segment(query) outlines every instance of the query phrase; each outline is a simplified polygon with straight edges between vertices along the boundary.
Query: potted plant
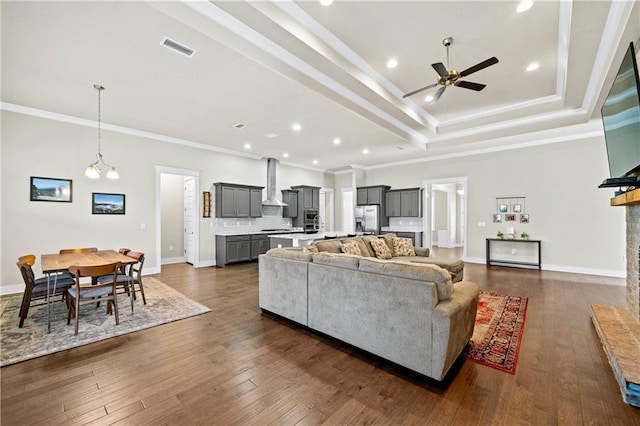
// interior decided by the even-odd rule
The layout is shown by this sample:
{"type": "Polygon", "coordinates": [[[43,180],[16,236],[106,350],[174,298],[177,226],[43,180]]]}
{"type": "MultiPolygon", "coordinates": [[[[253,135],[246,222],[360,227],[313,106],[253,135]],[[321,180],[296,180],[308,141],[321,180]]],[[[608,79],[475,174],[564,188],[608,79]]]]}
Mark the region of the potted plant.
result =
{"type": "Polygon", "coordinates": [[[497,236],[497,237],[502,239],[504,236],[504,234],[500,231],[498,231],[497,236]]]}
{"type": "Polygon", "coordinates": [[[529,238],[529,234],[526,232],[522,232],[521,234],[521,238],[523,239],[527,239],[529,238]]]}

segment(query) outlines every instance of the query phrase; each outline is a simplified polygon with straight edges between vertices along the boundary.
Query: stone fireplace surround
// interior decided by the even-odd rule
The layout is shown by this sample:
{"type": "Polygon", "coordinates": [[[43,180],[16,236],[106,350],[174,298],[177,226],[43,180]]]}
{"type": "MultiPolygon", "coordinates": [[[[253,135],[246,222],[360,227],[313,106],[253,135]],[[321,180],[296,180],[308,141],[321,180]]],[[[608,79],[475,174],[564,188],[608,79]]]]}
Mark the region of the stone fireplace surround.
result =
{"type": "Polygon", "coordinates": [[[591,305],[591,315],[594,326],[599,336],[616,378],[620,386],[624,401],[633,406],[640,407],[640,272],[640,188],[611,199],[611,206],[626,206],[626,252],[627,266],[626,289],[626,307],[619,307],[596,305],[591,305]]]}

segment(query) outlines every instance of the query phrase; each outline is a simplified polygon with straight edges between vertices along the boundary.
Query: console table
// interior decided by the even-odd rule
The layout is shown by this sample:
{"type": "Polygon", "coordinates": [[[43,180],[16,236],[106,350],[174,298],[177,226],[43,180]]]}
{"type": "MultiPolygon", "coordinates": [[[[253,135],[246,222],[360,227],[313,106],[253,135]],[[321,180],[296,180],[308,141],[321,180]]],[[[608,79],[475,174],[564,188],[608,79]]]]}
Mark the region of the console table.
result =
{"type": "Polygon", "coordinates": [[[510,239],[490,238],[486,238],[486,266],[495,265],[508,266],[512,265],[517,266],[531,266],[536,267],[541,271],[541,240],[521,239],[510,239]],[[537,244],[537,262],[527,262],[507,260],[492,259],[491,252],[491,245],[496,242],[507,243],[532,244],[537,244]]]}

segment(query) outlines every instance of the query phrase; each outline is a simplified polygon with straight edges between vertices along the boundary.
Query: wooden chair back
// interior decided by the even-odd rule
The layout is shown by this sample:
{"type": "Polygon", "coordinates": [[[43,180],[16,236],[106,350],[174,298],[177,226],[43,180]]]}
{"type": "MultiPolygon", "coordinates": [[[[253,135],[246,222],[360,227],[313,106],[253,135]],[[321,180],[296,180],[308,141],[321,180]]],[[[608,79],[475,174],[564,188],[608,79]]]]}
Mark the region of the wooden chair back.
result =
{"type": "Polygon", "coordinates": [[[24,262],[29,264],[29,266],[33,266],[34,265],[36,260],[36,256],[32,254],[29,254],[21,256],[18,258],[18,262],[24,262]]]}
{"type": "Polygon", "coordinates": [[[100,300],[104,300],[108,301],[107,312],[109,312],[112,305],[115,316],[116,325],[119,325],[119,319],[117,303],[116,284],[119,269],[123,265],[119,262],[115,262],[109,264],[93,266],[88,266],[74,265],[69,267],[69,271],[75,278],[74,293],[70,288],[67,299],[68,311],[67,324],[69,324],[72,312],[75,314],[75,335],[78,335],[79,317],[79,310],[80,304],[95,302],[94,295],[96,290],[110,287],[111,289],[108,294],[101,295],[100,300]],[[113,279],[101,284],[96,279],[105,275],[113,276],[113,279]],[[80,280],[83,277],[91,277],[93,284],[82,286],[80,280]],[[88,295],[83,297],[83,292],[88,295]]]}

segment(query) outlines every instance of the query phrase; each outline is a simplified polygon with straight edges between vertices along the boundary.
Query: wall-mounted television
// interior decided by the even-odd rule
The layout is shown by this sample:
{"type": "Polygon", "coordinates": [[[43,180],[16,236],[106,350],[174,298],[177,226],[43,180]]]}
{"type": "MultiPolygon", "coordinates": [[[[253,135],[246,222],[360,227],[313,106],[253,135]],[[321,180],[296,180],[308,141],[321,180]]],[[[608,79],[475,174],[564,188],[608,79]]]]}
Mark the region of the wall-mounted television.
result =
{"type": "Polygon", "coordinates": [[[601,110],[610,172],[610,178],[605,180],[600,187],[623,186],[638,186],[640,180],[640,79],[633,42],[631,42],[626,52],[613,84],[606,98],[601,110]]]}

